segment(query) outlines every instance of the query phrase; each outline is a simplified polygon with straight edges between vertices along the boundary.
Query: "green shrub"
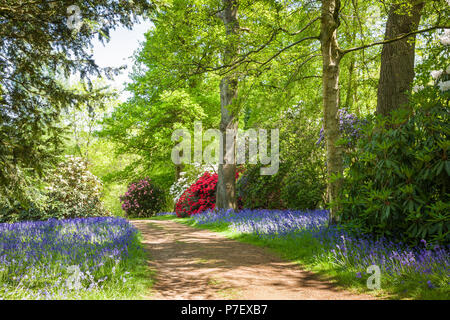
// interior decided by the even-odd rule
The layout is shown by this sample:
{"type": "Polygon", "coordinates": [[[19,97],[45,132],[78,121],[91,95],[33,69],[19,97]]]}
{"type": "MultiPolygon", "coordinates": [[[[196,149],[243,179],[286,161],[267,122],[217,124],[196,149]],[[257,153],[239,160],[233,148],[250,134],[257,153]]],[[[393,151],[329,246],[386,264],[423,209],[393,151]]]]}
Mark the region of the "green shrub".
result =
{"type": "Polygon", "coordinates": [[[17,202],[11,203],[4,201],[0,201],[0,220],[3,222],[13,222],[25,220],[45,220],[51,218],[55,218],[59,219],[80,217],[107,216],[111,214],[103,207],[101,199],[102,185],[98,178],[89,171],[87,161],[78,157],[66,156],[65,160],[60,163],[55,169],[49,171],[41,182],[42,186],[35,186],[29,190],[33,193],[33,200],[26,204],[17,202]]]}
{"type": "Polygon", "coordinates": [[[298,170],[292,170],[286,176],[283,181],[283,185],[281,191],[281,198],[286,207],[292,209],[297,209],[301,210],[318,208],[323,201],[324,193],[326,187],[325,180],[320,178],[316,171],[298,170]]]}
{"type": "Polygon", "coordinates": [[[272,209],[277,209],[284,208],[284,205],[281,199],[281,184],[283,175],[281,165],[277,174],[272,176],[264,175],[260,175],[260,171],[261,165],[256,165],[252,166],[248,166],[239,179],[236,186],[237,190],[237,195],[242,198],[243,207],[251,209],[263,208],[272,209]]]}
{"type": "Polygon", "coordinates": [[[237,182],[237,195],[242,198],[243,208],[254,209],[262,208],[271,209],[314,209],[319,207],[323,202],[323,198],[326,187],[325,181],[321,175],[311,167],[297,167],[292,163],[281,163],[277,174],[270,176],[266,176],[260,175],[260,171],[261,165],[249,166],[237,182]]]}
{"type": "Polygon", "coordinates": [[[119,216],[124,217],[125,213],[122,209],[121,204],[119,199],[121,194],[123,194],[127,189],[127,185],[124,183],[120,183],[111,182],[107,183],[104,183],[104,186],[102,200],[106,209],[111,212],[111,214],[115,216],[119,216]]]}
{"type": "Polygon", "coordinates": [[[365,135],[359,140],[356,149],[345,154],[345,162],[348,166],[345,173],[345,179],[339,202],[342,209],[341,220],[353,224],[364,232],[381,235],[402,237],[406,241],[416,243],[423,239],[435,242],[448,243],[450,239],[449,229],[450,225],[450,205],[448,189],[450,170],[449,150],[450,146],[449,136],[450,132],[449,109],[441,104],[435,104],[431,107],[424,105],[410,118],[405,112],[396,112],[389,118],[372,120],[367,126],[365,135]]]}
{"type": "Polygon", "coordinates": [[[244,208],[255,209],[259,208],[276,209],[314,209],[320,207],[323,203],[326,187],[326,173],[324,149],[316,143],[320,129],[320,123],[306,118],[306,112],[285,112],[279,122],[274,124],[280,131],[280,162],[278,172],[271,176],[260,176],[261,165],[249,165],[246,169],[237,183],[237,192],[242,198],[244,208]]]}
{"type": "Polygon", "coordinates": [[[15,202],[11,204],[5,202],[0,203],[0,223],[11,222],[15,222],[27,220],[44,220],[50,218],[45,210],[41,207],[34,203],[29,204],[27,207],[24,206],[18,202],[15,202]]]}

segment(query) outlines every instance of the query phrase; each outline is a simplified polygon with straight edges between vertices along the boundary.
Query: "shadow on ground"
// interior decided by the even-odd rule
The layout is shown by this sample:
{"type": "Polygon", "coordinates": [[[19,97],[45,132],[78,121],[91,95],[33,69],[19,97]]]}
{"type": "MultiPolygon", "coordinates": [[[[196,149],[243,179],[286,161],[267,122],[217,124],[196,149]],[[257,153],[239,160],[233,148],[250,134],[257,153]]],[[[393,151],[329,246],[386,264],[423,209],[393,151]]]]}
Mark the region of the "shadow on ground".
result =
{"type": "Polygon", "coordinates": [[[315,274],[301,269],[293,263],[284,261],[262,248],[228,239],[216,233],[206,230],[200,230],[171,221],[157,220],[140,220],[131,222],[140,230],[143,236],[143,242],[151,257],[149,263],[157,271],[156,282],[150,299],[246,299],[269,300],[324,299],[375,299],[371,296],[350,293],[339,289],[332,283],[320,280],[315,274]]]}

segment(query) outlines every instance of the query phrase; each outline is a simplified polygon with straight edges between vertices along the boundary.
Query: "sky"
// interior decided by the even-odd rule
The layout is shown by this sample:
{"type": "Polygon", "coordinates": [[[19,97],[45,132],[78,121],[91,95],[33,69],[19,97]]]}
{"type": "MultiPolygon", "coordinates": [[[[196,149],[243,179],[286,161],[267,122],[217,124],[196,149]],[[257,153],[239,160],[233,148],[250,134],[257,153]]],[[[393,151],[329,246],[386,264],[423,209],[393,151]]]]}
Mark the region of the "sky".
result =
{"type": "Polygon", "coordinates": [[[151,22],[147,20],[141,20],[140,23],[135,24],[131,31],[124,27],[120,27],[110,31],[110,40],[103,45],[99,40],[95,39],[93,42],[93,46],[92,53],[97,64],[101,67],[118,67],[123,65],[127,65],[127,69],[124,69],[121,74],[115,77],[113,81],[108,81],[109,84],[121,91],[120,100],[125,101],[130,94],[123,90],[126,82],[130,82],[128,76],[132,69],[133,62],[132,57],[135,51],[139,48],[140,44],[145,40],[144,33],[148,31],[152,26],[151,22]]]}

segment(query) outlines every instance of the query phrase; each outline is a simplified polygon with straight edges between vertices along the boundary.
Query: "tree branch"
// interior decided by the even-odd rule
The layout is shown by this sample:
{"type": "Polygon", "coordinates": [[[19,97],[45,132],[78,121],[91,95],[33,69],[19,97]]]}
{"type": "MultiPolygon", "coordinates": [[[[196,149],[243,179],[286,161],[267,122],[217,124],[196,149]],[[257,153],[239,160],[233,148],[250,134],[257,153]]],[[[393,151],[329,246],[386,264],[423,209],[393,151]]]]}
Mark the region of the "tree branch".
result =
{"type": "Polygon", "coordinates": [[[320,19],[320,17],[316,17],[316,18],[309,22],[306,26],[299,30],[295,32],[292,32],[292,33],[286,30],[281,28],[280,30],[292,36],[297,35],[303,32],[304,31],[311,25],[315,22],[320,19]]]}
{"type": "Polygon", "coordinates": [[[292,47],[304,41],[309,40],[320,40],[319,36],[309,36],[311,37],[306,37],[294,42],[280,50],[267,60],[263,63],[261,63],[261,66],[264,66],[283,52],[292,47]]]}
{"type": "Polygon", "coordinates": [[[344,50],[341,50],[341,56],[342,56],[350,52],[351,52],[371,47],[378,45],[382,45],[398,41],[416,34],[422,33],[430,31],[437,29],[450,29],[450,26],[434,26],[425,29],[414,31],[409,33],[403,34],[395,38],[389,39],[382,41],[380,41],[365,45],[344,50]]]}

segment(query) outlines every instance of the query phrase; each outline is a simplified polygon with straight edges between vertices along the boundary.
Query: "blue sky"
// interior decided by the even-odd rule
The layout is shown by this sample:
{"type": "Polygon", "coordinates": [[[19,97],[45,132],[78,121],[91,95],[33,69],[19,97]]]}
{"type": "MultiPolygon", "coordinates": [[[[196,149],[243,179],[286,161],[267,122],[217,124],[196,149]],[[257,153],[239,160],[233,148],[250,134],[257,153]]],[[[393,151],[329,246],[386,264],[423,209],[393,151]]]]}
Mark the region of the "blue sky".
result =
{"type": "MultiPolygon", "coordinates": [[[[130,81],[128,76],[132,69],[132,56],[142,42],[145,40],[144,33],[152,27],[152,23],[147,20],[141,22],[133,26],[132,30],[122,27],[120,27],[110,31],[110,40],[104,45],[99,41],[97,39],[93,41],[93,46],[92,53],[97,64],[101,67],[118,67],[123,65],[127,65],[127,69],[123,70],[121,74],[115,77],[114,81],[109,82],[113,87],[123,91],[125,83],[130,81]]],[[[128,96],[127,92],[121,92],[120,100],[124,101],[128,96]]]]}

